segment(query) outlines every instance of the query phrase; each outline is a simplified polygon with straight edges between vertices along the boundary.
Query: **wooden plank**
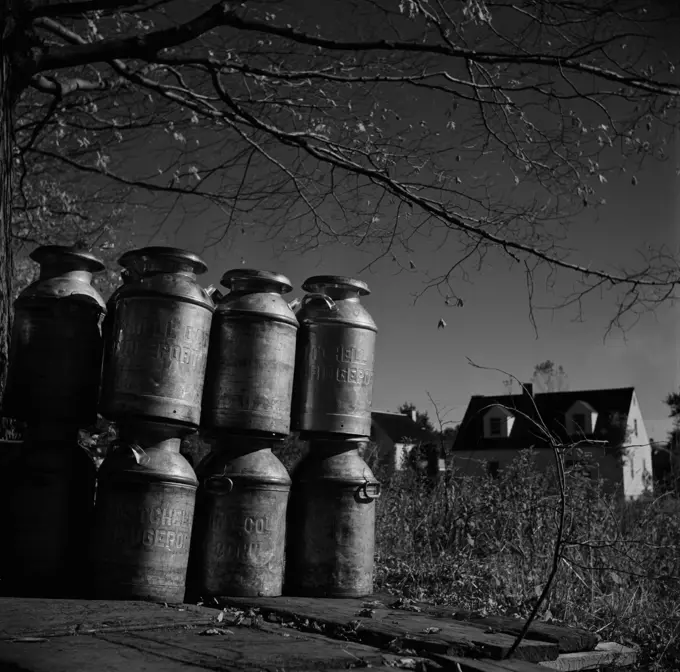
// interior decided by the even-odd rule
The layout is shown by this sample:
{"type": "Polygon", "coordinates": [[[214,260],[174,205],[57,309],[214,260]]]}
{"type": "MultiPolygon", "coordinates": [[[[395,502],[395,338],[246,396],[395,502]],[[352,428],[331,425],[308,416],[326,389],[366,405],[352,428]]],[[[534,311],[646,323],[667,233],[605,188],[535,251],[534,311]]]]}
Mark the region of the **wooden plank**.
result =
{"type": "Polygon", "coordinates": [[[140,632],[96,634],[95,638],[172,661],[214,670],[244,669],[324,670],[334,668],[382,666],[384,662],[382,653],[374,648],[351,642],[342,642],[319,635],[288,630],[280,627],[255,628],[238,626],[212,627],[209,631],[220,631],[218,635],[206,635],[206,629],[196,628],[189,630],[160,630],[140,632]]]}
{"type": "Polygon", "coordinates": [[[86,637],[59,637],[33,643],[5,641],[0,642],[0,669],[19,672],[75,672],[79,670],[95,670],[99,672],[199,672],[199,668],[185,665],[184,663],[161,658],[152,654],[85,636],[86,637]]]}
{"type": "MultiPolygon", "coordinates": [[[[567,653],[594,650],[599,640],[596,635],[585,629],[577,627],[544,623],[540,621],[534,621],[527,634],[527,639],[557,643],[560,653],[567,653]]],[[[484,629],[491,629],[515,636],[520,632],[524,624],[523,619],[500,616],[484,616],[452,606],[438,605],[416,601],[410,601],[412,605],[423,613],[438,618],[449,618],[468,622],[484,629]]],[[[371,598],[389,606],[398,600],[393,596],[382,594],[377,594],[371,598]]]]}
{"type": "MultiPolygon", "coordinates": [[[[501,633],[487,634],[480,627],[460,622],[438,620],[429,616],[402,610],[385,608],[376,605],[366,608],[367,601],[360,599],[333,599],[290,597],[268,598],[240,598],[222,597],[221,603],[242,609],[257,608],[264,614],[273,613],[293,621],[310,621],[325,626],[324,634],[351,639],[382,648],[392,646],[421,652],[476,657],[486,657],[498,660],[505,658],[514,641],[513,637],[501,633]]],[[[523,641],[513,656],[518,659],[533,661],[555,660],[558,655],[558,646],[552,642],[523,641]]]]}
{"type": "Polygon", "coordinates": [[[106,672],[129,672],[134,669],[149,672],[196,672],[207,669],[215,672],[269,670],[297,671],[344,669],[370,666],[372,670],[387,670],[385,656],[381,652],[358,643],[342,642],[311,633],[303,634],[277,626],[250,627],[232,626],[225,628],[215,623],[209,628],[187,625],[150,630],[63,637],[17,637],[13,640],[0,642],[0,670],[13,669],[23,672],[71,672],[82,669],[94,669],[106,672]],[[220,631],[216,635],[206,631],[220,631]]]}
{"type": "MultiPolygon", "coordinates": [[[[552,642],[557,644],[560,653],[570,653],[594,650],[599,640],[596,635],[582,628],[563,626],[534,621],[525,637],[532,640],[552,642]]],[[[451,618],[471,623],[489,629],[515,636],[519,634],[524,625],[524,620],[500,616],[488,616],[482,617],[470,612],[459,611],[454,608],[441,607],[429,607],[428,613],[441,618],[451,618]]]]}
{"type": "Polygon", "coordinates": [[[594,651],[565,654],[554,661],[546,661],[539,663],[542,667],[563,672],[574,672],[582,670],[594,670],[606,666],[610,666],[618,668],[626,667],[635,664],[637,657],[637,653],[634,649],[612,642],[600,642],[594,651]]]}
{"type": "Polygon", "coordinates": [[[509,660],[505,661],[476,660],[454,656],[439,655],[435,654],[431,656],[432,660],[442,666],[444,672],[540,672],[544,669],[537,664],[524,661],[509,660]]]}
{"type": "Polygon", "coordinates": [[[190,623],[208,623],[216,616],[215,610],[188,605],[172,606],[167,607],[149,602],[84,600],[55,600],[35,598],[0,598],[0,640],[7,640],[21,634],[25,635],[32,634],[38,636],[73,634],[77,628],[77,632],[104,629],[116,629],[141,626],[160,627],[166,625],[184,625],[190,623]]]}

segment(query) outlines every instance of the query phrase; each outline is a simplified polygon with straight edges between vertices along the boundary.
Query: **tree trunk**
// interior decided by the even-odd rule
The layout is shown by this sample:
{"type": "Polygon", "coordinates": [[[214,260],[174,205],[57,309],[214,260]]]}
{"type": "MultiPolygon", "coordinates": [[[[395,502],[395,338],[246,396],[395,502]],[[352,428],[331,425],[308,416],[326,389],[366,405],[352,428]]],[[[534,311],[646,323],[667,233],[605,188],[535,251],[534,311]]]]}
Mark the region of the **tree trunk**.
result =
{"type": "Polygon", "coordinates": [[[0,396],[4,390],[7,374],[10,334],[13,276],[13,260],[11,240],[12,205],[13,143],[13,110],[14,102],[12,72],[12,46],[15,42],[13,34],[16,28],[13,18],[13,0],[0,0],[0,40],[3,46],[0,50],[0,396]]]}

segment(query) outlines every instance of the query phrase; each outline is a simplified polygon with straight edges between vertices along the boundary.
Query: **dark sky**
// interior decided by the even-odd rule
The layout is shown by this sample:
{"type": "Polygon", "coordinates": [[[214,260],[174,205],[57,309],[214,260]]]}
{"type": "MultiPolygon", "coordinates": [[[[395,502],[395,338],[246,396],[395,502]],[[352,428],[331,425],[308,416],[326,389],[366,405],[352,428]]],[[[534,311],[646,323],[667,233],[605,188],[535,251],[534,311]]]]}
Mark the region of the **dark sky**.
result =
{"type": "MultiPolygon", "coordinates": [[[[466,304],[461,308],[445,308],[436,292],[427,293],[414,304],[414,295],[423,289],[424,278],[421,271],[436,272],[451,260],[451,249],[434,241],[424,241],[411,257],[417,271],[402,271],[390,259],[361,274],[373,292],[363,300],[379,326],[374,409],[395,410],[403,401],[412,400],[418,408],[432,410],[427,397],[428,391],[450,420],[459,421],[471,394],[503,393],[504,374],[472,368],[467,358],[482,366],[499,368],[528,381],[535,364],[550,358],[565,367],[571,389],[635,386],[649,435],[660,441],[670,427],[663,396],[679,387],[677,308],[667,305],[644,317],[624,335],[616,331],[603,342],[605,331],[615,309],[611,296],[591,296],[584,304],[584,321],[577,322],[574,309],[537,312],[538,339],[529,320],[525,278],[520,269],[514,269],[499,255],[490,255],[483,270],[455,287],[466,304]],[[447,329],[436,329],[441,316],[447,321],[447,329]]],[[[678,178],[676,174],[677,146],[666,163],[651,163],[637,173],[638,185],[632,187],[630,172],[609,180],[605,194],[607,205],[574,225],[569,242],[583,262],[612,267],[636,262],[637,250],[648,244],[663,244],[678,250],[678,178]]],[[[237,266],[275,270],[288,276],[296,288],[289,298],[303,294],[300,286],[308,275],[332,273],[354,276],[369,262],[369,254],[341,247],[330,247],[304,254],[282,252],[278,243],[259,240],[256,233],[237,234],[231,243],[205,249],[205,232],[225,221],[225,213],[215,208],[176,230],[172,220],[152,239],[141,233],[135,242],[140,245],[147,243],[181,245],[200,253],[211,269],[201,280],[202,284],[218,284],[223,271],[237,266]]],[[[554,304],[574,280],[563,274],[552,293],[538,287],[535,299],[538,305],[554,304]]]]}
{"type": "MultiPolygon", "coordinates": [[[[468,283],[456,282],[455,291],[465,301],[463,308],[445,307],[441,297],[432,290],[414,303],[414,295],[423,290],[426,275],[444,272],[455,259],[455,248],[435,237],[419,241],[412,255],[399,254],[402,267],[412,260],[417,270],[407,272],[388,258],[360,276],[373,291],[364,301],[380,328],[373,404],[376,409],[395,410],[403,401],[412,401],[418,408],[432,412],[428,391],[448,420],[460,421],[471,394],[504,393],[504,374],[471,367],[467,358],[482,366],[499,368],[528,381],[536,364],[550,358],[565,368],[571,389],[635,386],[650,438],[663,439],[670,426],[663,396],[679,388],[677,308],[667,305],[644,317],[624,336],[616,331],[603,343],[604,332],[616,309],[611,296],[590,296],[584,305],[584,321],[576,322],[574,309],[537,313],[538,339],[529,318],[526,284],[522,269],[510,267],[508,260],[495,253],[489,254],[481,271],[471,274],[468,283]],[[441,317],[448,323],[446,329],[436,329],[441,317]]],[[[579,251],[577,258],[581,263],[610,268],[637,262],[637,249],[664,244],[678,252],[678,178],[676,168],[680,158],[677,144],[668,147],[669,159],[664,163],[649,163],[636,174],[637,186],[631,185],[631,171],[610,178],[597,197],[605,197],[608,205],[579,217],[570,232],[569,245],[579,251]]],[[[136,223],[135,245],[166,244],[185,247],[201,254],[211,269],[201,280],[203,285],[216,284],[224,271],[237,266],[278,271],[288,276],[296,288],[289,298],[301,295],[300,285],[308,275],[333,273],[354,276],[371,260],[370,251],[331,246],[304,254],[281,251],[280,243],[267,241],[250,226],[218,245],[205,247],[209,232],[224,225],[229,213],[215,207],[190,216],[177,206],[160,232],[151,234],[142,210],[136,223]]],[[[551,294],[539,282],[534,299],[537,305],[555,304],[576,280],[563,273],[551,294]]],[[[442,117],[434,99],[412,103],[420,118],[442,117]]],[[[150,165],[155,159],[150,147],[144,147],[145,156],[128,158],[150,165]]],[[[487,166],[490,174],[500,174],[492,155],[487,166]]],[[[320,8],[321,4],[298,0],[307,7],[320,8]]],[[[328,20],[328,5],[320,14],[328,20]]]]}
{"type": "MultiPolygon", "coordinates": [[[[455,290],[466,301],[462,308],[446,308],[437,292],[426,293],[414,305],[414,295],[424,289],[424,273],[436,274],[452,263],[455,248],[435,238],[421,241],[410,257],[399,255],[403,266],[412,260],[418,270],[407,272],[388,259],[361,274],[373,293],[363,301],[379,326],[374,408],[392,410],[406,400],[432,412],[428,391],[449,420],[460,421],[471,394],[504,393],[504,374],[471,367],[467,358],[482,366],[499,368],[528,381],[536,364],[550,358],[565,368],[571,389],[635,386],[649,435],[660,441],[671,427],[663,397],[680,387],[677,308],[668,304],[643,318],[624,335],[615,331],[603,342],[607,326],[615,311],[612,295],[593,295],[584,302],[584,321],[575,321],[575,309],[537,312],[538,339],[529,318],[526,285],[523,273],[498,254],[490,254],[482,271],[471,275],[468,283],[457,282],[455,290]],[[442,316],[449,326],[436,329],[442,316]]],[[[583,263],[612,268],[638,262],[637,250],[649,245],[665,245],[678,252],[678,145],[676,141],[665,163],[648,163],[636,174],[637,186],[631,184],[631,171],[612,176],[599,194],[608,204],[579,218],[572,227],[568,244],[579,251],[576,258],[583,263]]],[[[369,252],[335,246],[303,254],[282,252],[279,243],[265,241],[251,228],[216,246],[205,248],[208,232],[224,224],[228,214],[215,207],[189,219],[178,208],[161,231],[150,238],[140,220],[136,244],[169,244],[186,247],[201,254],[211,269],[201,280],[204,285],[217,284],[223,271],[236,266],[274,270],[288,275],[296,288],[289,298],[301,295],[300,285],[310,274],[331,273],[354,276],[372,259],[369,252]]],[[[539,284],[534,299],[537,305],[555,304],[576,280],[562,273],[552,293],[539,284]]],[[[417,113],[428,116],[421,106],[417,113]]]]}

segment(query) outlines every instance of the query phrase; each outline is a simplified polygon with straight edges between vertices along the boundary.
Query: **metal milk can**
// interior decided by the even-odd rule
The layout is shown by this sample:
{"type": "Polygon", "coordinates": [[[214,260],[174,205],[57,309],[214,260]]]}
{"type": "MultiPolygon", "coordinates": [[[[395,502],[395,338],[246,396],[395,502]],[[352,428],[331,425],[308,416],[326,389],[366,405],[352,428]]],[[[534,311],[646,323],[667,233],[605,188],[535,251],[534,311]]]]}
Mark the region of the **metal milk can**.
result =
{"type": "Polygon", "coordinates": [[[102,371],[104,378],[101,393],[105,385],[105,378],[106,374],[110,369],[110,362],[112,349],[115,307],[118,295],[122,287],[130,284],[138,279],[129,269],[122,269],[120,274],[122,283],[110,296],[106,303],[106,314],[102,324],[102,334],[104,343],[102,363],[102,371]]]}
{"type": "Polygon", "coordinates": [[[206,266],[197,256],[189,252],[170,247],[149,247],[125,253],[118,262],[131,272],[130,280],[117,289],[113,296],[113,317],[108,332],[106,367],[103,378],[101,411],[104,416],[119,421],[129,418],[169,421],[194,426],[199,424],[210,329],[214,304],[196,280],[196,275],[205,272],[206,266]]]}
{"type": "Polygon", "coordinates": [[[305,281],[302,288],[307,291],[296,314],[299,324],[292,418],[293,430],[305,432],[366,436],[370,435],[375,340],[377,328],[372,318],[360,302],[360,297],[369,294],[368,285],[358,280],[336,276],[316,276],[305,281]]]}
{"type": "Polygon", "coordinates": [[[380,495],[380,485],[358,451],[366,442],[358,440],[312,440],[309,451],[295,466],[291,472],[292,486],[288,512],[288,533],[286,547],[285,593],[289,595],[317,597],[361,597],[373,593],[374,548],[375,544],[375,501],[380,495]]]}
{"type": "Polygon", "coordinates": [[[286,525],[286,513],[291,480],[284,466],[272,452],[273,441],[247,436],[233,436],[219,442],[216,449],[197,467],[199,486],[190,570],[192,589],[201,596],[280,596],[282,592],[286,525]]]}
{"type": "Polygon", "coordinates": [[[4,415],[37,424],[55,422],[84,426],[96,421],[103,346],[100,323],[105,310],[103,299],[90,283],[93,273],[104,270],[104,264],[93,255],[62,246],[42,246],[32,252],[30,258],[40,264],[40,277],[20,294],[14,304],[15,312],[11,337],[8,377],[3,403],[4,415]]]}
{"type": "Polygon", "coordinates": [[[225,273],[220,282],[231,291],[219,301],[213,320],[203,402],[203,425],[212,429],[286,436],[289,432],[296,345],[297,319],[282,296],[293,288],[285,276],[271,272],[236,268],[225,273]]]}
{"type": "Polygon", "coordinates": [[[75,438],[56,437],[50,440],[27,438],[22,450],[4,472],[5,524],[3,535],[3,552],[0,558],[0,579],[3,593],[10,591],[16,595],[43,597],[86,597],[89,586],[89,565],[87,555],[93,515],[96,469],[93,459],[87,450],[79,446],[75,438]]]}
{"type": "Polygon", "coordinates": [[[179,451],[181,439],[175,436],[176,426],[147,422],[133,427],[127,426],[121,433],[121,441],[107,456],[99,469],[92,551],[95,596],[102,599],[145,599],[161,602],[182,602],[184,598],[197,483],[194,471],[179,451]]]}

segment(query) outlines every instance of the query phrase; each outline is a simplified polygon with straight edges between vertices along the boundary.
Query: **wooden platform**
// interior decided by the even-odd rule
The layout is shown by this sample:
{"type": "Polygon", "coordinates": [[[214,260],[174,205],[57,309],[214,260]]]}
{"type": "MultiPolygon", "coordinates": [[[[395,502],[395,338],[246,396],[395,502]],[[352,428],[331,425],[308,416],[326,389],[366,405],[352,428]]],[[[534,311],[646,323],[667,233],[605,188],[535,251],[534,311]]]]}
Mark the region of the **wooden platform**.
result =
{"type": "MultiPolygon", "coordinates": [[[[509,619],[482,619],[447,608],[430,607],[378,597],[370,600],[321,600],[298,598],[224,598],[212,608],[189,605],[170,607],[150,603],[0,598],[0,670],[31,672],[74,672],[84,669],[102,669],[111,672],[188,672],[201,669],[221,671],[230,670],[322,670],[330,672],[368,666],[377,672],[400,669],[428,672],[439,670],[458,672],[545,672],[549,669],[564,670],[598,669],[591,666],[599,646],[595,637],[584,631],[537,624],[512,660],[503,660],[513,642],[513,634],[520,623],[509,619]],[[579,656],[591,656],[589,668],[579,656]]],[[[615,665],[617,660],[634,663],[634,651],[610,644],[606,660],[600,655],[600,664],[615,665]]]]}

